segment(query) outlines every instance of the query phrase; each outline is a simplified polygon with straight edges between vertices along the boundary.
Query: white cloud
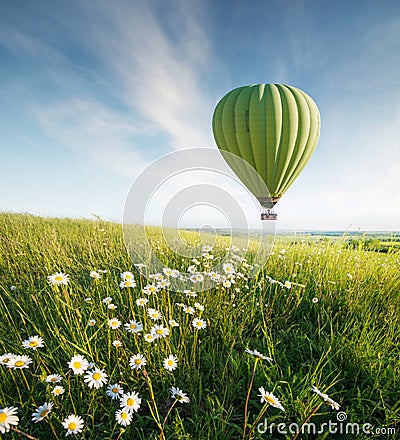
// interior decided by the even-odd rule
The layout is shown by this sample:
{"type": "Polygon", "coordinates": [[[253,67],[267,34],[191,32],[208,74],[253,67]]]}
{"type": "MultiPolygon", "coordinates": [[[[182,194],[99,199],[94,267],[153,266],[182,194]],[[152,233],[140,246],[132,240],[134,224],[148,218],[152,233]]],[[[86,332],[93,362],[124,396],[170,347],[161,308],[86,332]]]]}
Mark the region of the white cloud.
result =
{"type": "Polygon", "coordinates": [[[142,117],[151,122],[155,131],[167,134],[172,148],[180,148],[202,146],[209,146],[212,141],[210,123],[214,102],[208,98],[202,86],[207,83],[203,79],[211,62],[207,37],[198,20],[200,13],[196,4],[192,2],[179,1],[168,5],[168,10],[153,9],[150,2],[133,4],[125,3],[122,7],[110,9],[108,1],[100,9],[103,23],[106,19],[108,29],[113,29],[112,34],[105,33],[103,27],[95,25],[91,29],[92,41],[97,54],[115,75],[120,88],[119,97],[130,107],[138,111],[142,117]]]}

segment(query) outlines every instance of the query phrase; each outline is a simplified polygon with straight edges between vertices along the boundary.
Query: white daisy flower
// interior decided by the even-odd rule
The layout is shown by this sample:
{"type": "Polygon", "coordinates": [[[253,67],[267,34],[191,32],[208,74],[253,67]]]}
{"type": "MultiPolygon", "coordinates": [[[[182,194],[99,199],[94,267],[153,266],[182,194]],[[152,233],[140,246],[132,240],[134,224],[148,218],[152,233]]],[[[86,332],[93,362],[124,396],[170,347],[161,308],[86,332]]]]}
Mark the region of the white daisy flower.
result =
{"type": "Polygon", "coordinates": [[[95,369],[87,373],[84,377],[84,382],[86,382],[90,389],[91,388],[95,388],[97,389],[103,386],[108,381],[107,377],[108,377],[106,373],[103,370],[96,368],[95,369]]]}
{"type": "Polygon", "coordinates": [[[147,362],[145,356],[142,354],[138,353],[130,358],[129,363],[131,369],[135,369],[137,370],[142,368],[147,362]]]}
{"type": "Polygon", "coordinates": [[[221,275],[215,272],[210,272],[208,275],[211,280],[216,281],[220,280],[221,276],[221,275]]]}
{"type": "Polygon", "coordinates": [[[181,390],[180,389],[175,387],[171,387],[170,390],[172,399],[178,400],[181,403],[189,403],[190,401],[190,400],[186,393],[185,393],[181,390]]]}
{"type": "Polygon", "coordinates": [[[69,275],[61,272],[57,272],[57,273],[51,275],[47,277],[48,280],[51,285],[67,285],[69,281],[69,275]]]}
{"type": "Polygon", "coordinates": [[[127,271],[122,273],[121,272],[120,278],[121,276],[121,280],[125,281],[128,280],[132,280],[130,281],[134,280],[134,276],[132,272],[127,271]]]}
{"type": "Polygon", "coordinates": [[[151,328],[150,333],[154,335],[156,338],[160,338],[160,337],[164,338],[170,334],[170,330],[162,325],[156,325],[151,328]]]}
{"type": "Polygon", "coordinates": [[[194,305],[194,307],[198,310],[202,312],[205,309],[204,306],[197,302],[194,305]]]}
{"type": "Polygon", "coordinates": [[[183,311],[188,314],[193,314],[195,313],[195,309],[191,306],[185,306],[184,308],[183,306],[183,311]]]}
{"type": "Polygon", "coordinates": [[[139,263],[135,263],[134,266],[140,270],[141,269],[147,266],[145,265],[147,264],[139,263]]]}
{"type": "Polygon", "coordinates": [[[115,418],[118,424],[125,427],[129,425],[131,423],[132,419],[132,413],[124,409],[120,409],[115,412],[115,418]]]}
{"type": "Polygon", "coordinates": [[[212,250],[212,246],[208,245],[203,245],[202,250],[202,252],[208,253],[209,252],[212,250]]]}
{"type": "Polygon", "coordinates": [[[156,281],[160,281],[164,278],[162,274],[161,273],[158,273],[154,274],[150,274],[149,277],[151,279],[155,279],[156,281]]]}
{"type": "Polygon", "coordinates": [[[197,270],[197,267],[194,265],[192,265],[187,268],[187,272],[194,274],[197,270]]]}
{"type": "Polygon", "coordinates": [[[21,355],[23,356],[16,355],[7,362],[7,367],[13,369],[18,369],[29,368],[29,364],[32,363],[32,359],[28,356],[21,355]]]}
{"type": "Polygon", "coordinates": [[[52,375],[48,375],[45,380],[48,383],[57,383],[61,382],[62,378],[62,376],[58,374],[50,374],[52,375]]]}
{"type": "Polygon", "coordinates": [[[114,400],[118,398],[124,394],[123,388],[118,384],[112,384],[114,385],[109,385],[106,392],[106,395],[110,397],[114,400]]]}
{"type": "Polygon", "coordinates": [[[111,303],[107,305],[107,307],[109,310],[113,310],[117,309],[117,305],[116,305],[112,303],[111,303]]]}
{"type": "Polygon", "coordinates": [[[143,325],[140,323],[134,320],[130,320],[129,322],[124,324],[125,330],[129,332],[130,333],[138,333],[142,331],[143,329],[143,325]]]}
{"type": "Polygon", "coordinates": [[[96,320],[92,319],[90,319],[88,323],[89,326],[95,326],[96,324],[96,320]]]}
{"type": "Polygon", "coordinates": [[[234,268],[231,264],[227,263],[223,263],[223,271],[228,275],[233,274],[235,273],[235,269],[234,268]]]}
{"type": "Polygon", "coordinates": [[[121,326],[122,322],[116,318],[112,318],[108,320],[108,326],[112,329],[117,329],[121,326]]]}
{"type": "Polygon", "coordinates": [[[163,365],[165,369],[171,372],[171,371],[175,370],[177,366],[178,360],[175,356],[171,355],[169,357],[164,359],[163,361],[163,365]]]}
{"type": "Polygon", "coordinates": [[[74,373],[74,374],[79,375],[83,374],[89,367],[89,363],[86,358],[81,355],[74,355],[68,365],[68,367],[72,369],[74,373]]]}
{"type": "Polygon", "coordinates": [[[332,409],[339,410],[341,405],[332,399],[326,394],[321,392],[317,387],[313,386],[312,385],[311,391],[312,391],[322,398],[324,402],[331,406],[332,409]]]}
{"type": "Polygon", "coordinates": [[[38,348],[44,347],[44,342],[43,338],[37,335],[29,337],[27,340],[26,340],[22,342],[22,346],[26,349],[30,349],[35,350],[38,348]]]}
{"type": "Polygon", "coordinates": [[[165,268],[163,268],[163,273],[168,277],[170,277],[172,274],[172,269],[167,267],[165,268]]]}
{"type": "Polygon", "coordinates": [[[16,291],[17,289],[18,288],[14,285],[10,286],[10,288],[11,291],[16,291]]]}
{"type": "Polygon", "coordinates": [[[262,398],[260,399],[261,403],[265,403],[269,404],[269,405],[282,410],[283,411],[285,411],[282,405],[276,396],[275,397],[272,393],[265,391],[264,387],[260,387],[259,390],[260,394],[258,396],[262,398]]]}
{"type": "Polygon", "coordinates": [[[245,352],[250,354],[262,360],[266,360],[270,362],[272,362],[272,358],[266,356],[259,352],[260,351],[255,350],[251,350],[247,348],[246,347],[245,352]]]}
{"type": "Polygon", "coordinates": [[[186,296],[191,297],[196,297],[197,295],[198,294],[194,292],[189,290],[184,290],[183,293],[185,293],[186,296]]]}
{"type": "Polygon", "coordinates": [[[196,282],[202,282],[204,279],[204,275],[200,273],[196,273],[198,274],[195,274],[196,280],[196,282]]]}
{"type": "Polygon", "coordinates": [[[170,286],[171,283],[167,280],[164,280],[157,282],[157,287],[160,289],[164,289],[170,286]]]}
{"type": "Polygon", "coordinates": [[[18,416],[15,415],[19,409],[12,406],[11,407],[7,407],[0,409],[0,433],[2,434],[6,433],[10,431],[10,425],[14,426],[18,425],[19,420],[18,416]]]}
{"type": "Polygon", "coordinates": [[[56,386],[55,386],[51,392],[54,396],[58,396],[64,394],[65,390],[64,387],[58,385],[56,386]]]}
{"type": "Polygon", "coordinates": [[[313,297],[315,298],[312,298],[312,303],[316,304],[317,302],[318,304],[318,300],[319,301],[317,297],[313,297]]]}
{"type": "Polygon", "coordinates": [[[10,353],[6,353],[1,356],[0,357],[0,365],[6,365],[17,355],[10,353]]]}
{"type": "Polygon", "coordinates": [[[112,343],[112,344],[115,348],[116,346],[117,348],[122,346],[122,342],[119,340],[114,340],[112,343]]]}
{"type": "Polygon", "coordinates": [[[54,404],[52,403],[45,402],[45,403],[37,408],[32,415],[32,421],[36,422],[37,423],[43,420],[51,411],[54,404]]]}
{"type": "Polygon", "coordinates": [[[110,304],[113,300],[113,298],[111,297],[107,297],[105,298],[101,301],[105,304],[110,304]]]}
{"type": "Polygon", "coordinates": [[[82,418],[79,416],[73,415],[69,415],[62,423],[63,427],[67,430],[66,436],[70,435],[71,434],[77,434],[81,432],[84,426],[84,422],[82,418]]]}
{"type": "Polygon", "coordinates": [[[89,275],[92,278],[97,280],[101,279],[101,274],[96,271],[91,271],[89,275]]]}
{"type": "Polygon", "coordinates": [[[153,334],[149,333],[144,335],[144,340],[147,342],[154,342],[154,341],[156,338],[153,334]]]}
{"type": "Polygon", "coordinates": [[[180,275],[180,273],[177,269],[173,269],[171,273],[171,277],[174,278],[178,278],[180,275]]]}
{"type": "Polygon", "coordinates": [[[178,327],[179,325],[179,324],[176,320],[172,319],[171,320],[170,318],[169,323],[171,326],[172,327],[178,327]]]}
{"type": "Polygon", "coordinates": [[[147,309],[148,316],[153,320],[160,320],[162,318],[162,314],[157,310],[152,308],[148,308],[150,309],[147,309]]]}
{"type": "Polygon", "coordinates": [[[137,392],[128,392],[130,393],[123,394],[123,395],[120,400],[120,405],[123,410],[127,412],[138,411],[139,407],[140,409],[141,399],[137,392]]]}
{"type": "Polygon", "coordinates": [[[138,298],[136,301],[136,305],[141,307],[145,306],[148,302],[148,299],[146,298],[138,298]]]}
{"type": "Polygon", "coordinates": [[[284,284],[284,287],[288,289],[291,289],[292,285],[292,282],[291,282],[287,280],[286,280],[284,284]]]}
{"type": "Polygon", "coordinates": [[[150,285],[146,285],[142,290],[143,293],[148,295],[153,294],[155,295],[159,291],[159,287],[157,285],[153,284],[148,284],[150,285]]]}
{"type": "Polygon", "coordinates": [[[225,287],[227,288],[231,287],[232,284],[230,280],[224,280],[222,284],[224,288],[225,287]]]}
{"type": "Polygon", "coordinates": [[[197,318],[194,318],[192,322],[192,326],[197,329],[197,330],[206,328],[207,324],[205,320],[197,318]]]}
{"type": "Polygon", "coordinates": [[[119,286],[121,289],[128,288],[133,288],[137,286],[136,282],[133,280],[127,280],[129,279],[121,281],[119,286]]]}

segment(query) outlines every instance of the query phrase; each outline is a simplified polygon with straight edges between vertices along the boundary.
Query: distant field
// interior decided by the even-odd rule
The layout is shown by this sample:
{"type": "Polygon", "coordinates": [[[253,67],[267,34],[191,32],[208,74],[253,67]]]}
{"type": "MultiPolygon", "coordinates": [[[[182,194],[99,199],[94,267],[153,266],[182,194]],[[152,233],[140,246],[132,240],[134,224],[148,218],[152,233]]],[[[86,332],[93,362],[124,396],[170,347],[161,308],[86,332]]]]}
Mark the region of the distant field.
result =
{"type": "MultiPolygon", "coordinates": [[[[132,263],[124,246],[120,225],[100,221],[48,219],[26,215],[0,214],[0,399],[0,432],[7,429],[2,423],[2,408],[18,407],[18,425],[11,425],[4,438],[56,439],[65,437],[67,430],[62,423],[68,415],[80,415],[84,424],[77,438],[96,439],[275,439],[353,439],[355,433],[312,433],[312,423],[319,428],[322,423],[338,422],[359,424],[360,433],[357,438],[396,438],[400,431],[400,324],[400,245],[396,240],[374,237],[369,244],[364,238],[278,237],[266,265],[254,279],[248,278],[247,273],[252,263],[252,255],[245,261],[233,255],[219,271],[220,283],[208,291],[201,292],[201,279],[190,281],[192,275],[209,276],[213,263],[224,257],[230,244],[226,237],[218,238],[197,262],[178,257],[168,248],[157,227],[152,230],[152,242],[168,262],[162,276],[150,283],[132,263]],[[124,427],[115,412],[124,406],[119,398],[113,399],[106,394],[108,387],[118,383],[126,393],[132,392],[137,406],[127,413],[128,424],[124,427]],[[67,365],[75,355],[81,355],[91,364],[81,376],[67,365]],[[168,284],[175,277],[199,292],[171,292],[168,284]],[[46,402],[53,402],[51,411],[36,423],[31,419],[34,411],[46,402]],[[47,277],[58,272],[68,274],[68,284],[51,285],[47,277]],[[32,347],[23,348],[23,342],[36,335],[43,339],[44,347],[32,347]],[[121,286],[121,273],[132,272],[136,287],[121,286]],[[332,409],[331,401],[311,391],[313,385],[340,405],[340,410],[332,409]],[[88,386],[94,379],[96,366],[104,379],[98,388],[88,386]],[[176,358],[177,367],[169,372],[164,361],[171,355],[176,358]],[[261,388],[277,397],[284,411],[271,399],[271,406],[261,388]],[[59,383],[45,382],[50,374],[62,376],[59,383]],[[16,365],[16,356],[27,356],[24,360],[26,368],[16,365]],[[368,424],[372,435],[361,432],[363,424],[368,424]],[[54,386],[63,386],[63,394],[55,395],[54,386]],[[276,429],[280,423],[286,424],[286,434],[276,429]],[[185,393],[171,394],[171,387],[177,387],[185,393]],[[257,353],[247,353],[256,350],[272,360],[261,359],[257,353]],[[142,355],[147,362],[141,366],[136,355],[142,355]],[[155,320],[151,308],[162,316],[155,320]],[[141,297],[148,301],[144,306],[138,304],[141,297]],[[296,426],[305,431],[297,435],[294,430],[296,426]]],[[[186,230],[181,236],[186,242],[206,245],[204,236],[186,230]]]]}

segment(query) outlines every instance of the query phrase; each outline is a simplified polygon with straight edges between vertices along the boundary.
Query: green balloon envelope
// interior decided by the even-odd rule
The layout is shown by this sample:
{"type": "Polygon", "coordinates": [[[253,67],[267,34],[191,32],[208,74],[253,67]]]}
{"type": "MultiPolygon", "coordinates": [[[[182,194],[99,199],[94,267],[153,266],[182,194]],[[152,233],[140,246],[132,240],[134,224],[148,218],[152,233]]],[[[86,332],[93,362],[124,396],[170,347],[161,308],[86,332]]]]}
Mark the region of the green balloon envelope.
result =
{"type": "Polygon", "coordinates": [[[271,208],[287,190],[306,165],[316,147],[320,133],[320,114],[315,102],[305,93],[299,89],[288,85],[272,84],[260,84],[235,88],[224,96],[217,105],[214,111],[212,125],[215,140],[217,145],[228,164],[246,186],[265,208],[271,208]],[[245,167],[242,160],[234,158],[236,155],[255,169],[265,184],[261,184],[258,178],[245,167]]]}

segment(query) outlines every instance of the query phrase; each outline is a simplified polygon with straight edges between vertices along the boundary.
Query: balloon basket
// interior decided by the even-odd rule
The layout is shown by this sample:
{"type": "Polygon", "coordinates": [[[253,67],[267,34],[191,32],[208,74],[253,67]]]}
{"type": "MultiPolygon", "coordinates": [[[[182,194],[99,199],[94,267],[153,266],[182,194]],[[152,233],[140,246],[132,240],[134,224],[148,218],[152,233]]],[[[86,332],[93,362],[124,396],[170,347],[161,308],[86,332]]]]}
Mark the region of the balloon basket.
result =
{"type": "Polygon", "coordinates": [[[277,220],[277,214],[271,211],[269,211],[261,213],[261,220],[277,220]]]}

